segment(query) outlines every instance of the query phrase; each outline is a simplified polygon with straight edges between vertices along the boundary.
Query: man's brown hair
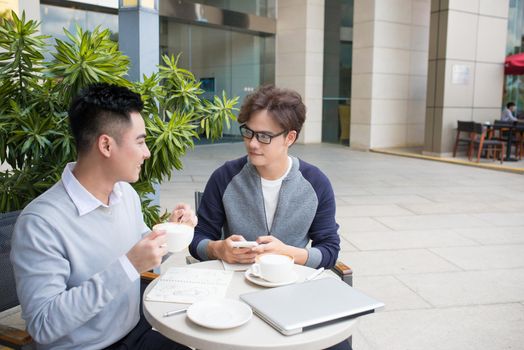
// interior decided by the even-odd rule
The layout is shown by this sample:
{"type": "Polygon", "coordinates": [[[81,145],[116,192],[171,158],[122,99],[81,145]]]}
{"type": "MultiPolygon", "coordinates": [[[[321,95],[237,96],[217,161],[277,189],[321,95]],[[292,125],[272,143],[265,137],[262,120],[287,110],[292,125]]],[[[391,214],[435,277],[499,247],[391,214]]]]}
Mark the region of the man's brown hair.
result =
{"type": "Polygon", "coordinates": [[[297,133],[297,138],[304,123],[306,115],[306,108],[300,95],[295,91],[288,89],[280,88],[270,85],[266,85],[261,87],[251,94],[247,96],[240,110],[238,121],[241,123],[246,123],[254,113],[265,110],[267,111],[274,121],[280,125],[282,129],[288,132],[294,129],[297,133]]]}

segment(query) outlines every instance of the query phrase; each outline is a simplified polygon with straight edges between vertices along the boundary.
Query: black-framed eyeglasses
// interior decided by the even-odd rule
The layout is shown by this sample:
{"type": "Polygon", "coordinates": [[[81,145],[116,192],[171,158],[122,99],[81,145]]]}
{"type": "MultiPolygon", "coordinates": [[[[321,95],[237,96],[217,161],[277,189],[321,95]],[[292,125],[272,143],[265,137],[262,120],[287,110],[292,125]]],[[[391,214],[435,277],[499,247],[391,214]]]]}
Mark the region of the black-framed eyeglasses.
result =
{"type": "Polygon", "coordinates": [[[244,123],[239,127],[241,135],[245,138],[250,139],[252,139],[255,135],[258,142],[266,144],[270,144],[272,139],[275,137],[282,135],[288,131],[285,130],[279,133],[272,135],[267,133],[261,132],[256,132],[247,127],[244,123]]]}

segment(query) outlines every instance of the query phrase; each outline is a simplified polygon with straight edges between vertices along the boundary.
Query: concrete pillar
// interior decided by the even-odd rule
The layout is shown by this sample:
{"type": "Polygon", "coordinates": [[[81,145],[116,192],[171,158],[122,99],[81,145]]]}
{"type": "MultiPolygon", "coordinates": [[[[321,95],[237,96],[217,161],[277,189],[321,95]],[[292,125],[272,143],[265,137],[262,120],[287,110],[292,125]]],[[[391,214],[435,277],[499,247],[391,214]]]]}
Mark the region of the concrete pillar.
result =
{"type": "Polygon", "coordinates": [[[456,132],[457,120],[492,121],[499,118],[503,89],[503,64],[505,56],[509,0],[431,0],[431,29],[429,55],[428,84],[427,89],[428,93],[426,117],[424,154],[448,156],[451,154],[456,132]]]}
{"type": "Polygon", "coordinates": [[[423,145],[428,53],[430,5],[430,0],[355,0],[354,14],[351,113],[351,126],[350,147],[358,149],[363,149],[423,145]]]}
{"type": "MultiPolygon", "coordinates": [[[[149,76],[153,73],[158,71],[160,43],[159,42],[159,25],[158,4],[158,0],[150,1],[139,0],[138,4],[142,3],[147,4],[155,4],[154,8],[148,8],[139,6],[133,7],[122,7],[122,0],[120,0],[119,11],[119,49],[130,58],[131,66],[128,75],[128,79],[132,81],[141,81],[144,74],[149,76]]],[[[155,194],[152,199],[151,205],[160,205],[160,185],[155,183],[153,186],[155,189],[155,194]]]]}
{"type": "Polygon", "coordinates": [[[301,0],[295,1],[285,0],[278,1],[277,15],[276,55],[275,80],[276,86],[294,89],[303,97],[307,110],[307,116],[305,124],[301,132],[298,142],[303,143],[321,143],[322,127],[322,100],[323,78],[324,16],[324,0],[301,0]]]}
{"type": "MultiPolygon", "coordinates": [[[[131,58],[131,66],[128,74],[131,81],[141,81],[143,74],[150,75],[157,71],[157,66],[159,62],[159,22],[158,7],[154,8],[138,7],[124,7],[120,3],[119,10],[119,47],[122,52],[131,58]]],[[[151,3],[149,1],[144,3],[151,3]]]]}

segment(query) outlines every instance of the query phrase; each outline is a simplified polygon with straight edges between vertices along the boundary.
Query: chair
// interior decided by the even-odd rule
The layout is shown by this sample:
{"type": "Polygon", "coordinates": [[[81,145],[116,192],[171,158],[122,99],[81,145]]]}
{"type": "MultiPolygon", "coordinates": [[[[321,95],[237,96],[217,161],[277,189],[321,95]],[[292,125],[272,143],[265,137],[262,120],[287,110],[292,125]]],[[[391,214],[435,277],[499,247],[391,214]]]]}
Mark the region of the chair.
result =
{"type": "Polygon", "coordinates": [[[468,152],[468,158],[470,156],[469,152],[473,137],[474,127],[475,122],[471,121],[457,121],[457,131],[456,138],[453,150],[453,157],[456,157],[457,147],[458,149],[459,144],[466,144],[468,152]],[[464,137],[460,134],[464,132],[467,136],[464,137]]]}
{"type": "MultiPolygon", "coordinates": [[[[11,240],[15,223],[21,211],[16,212],[0,213],[0,286],[0,311],[5,311],[19,305],[17,294],[13,269],[10,259],[11,240]]],[[[31,337],[26,331],[5,325],[0,325],[0,344],[6,346],[16,349],[32,349],[34,344],[31,337]]]]}
{"type": "MultiPolygon", "coordinates": [[[[503,121],[499,120],[495,120],[493,126],[495,133],[494,138],[501,141],[508,143],[509,142],[510,147],[515,146],[515,154],[519,159],[523,159],[522,158],[524,151],[524,137],[522,129],[517,126],[519,125],[512,122],[503,121]]],[[[511,154],[511,148],[507,153],[511,154]]]]}
{"type": "Polygon", "coordinates": [[[350,105],[347,105],[343,104],[345,105],[340,105],[338,106],[338,110],[340,129],[340,142],[342,143],[347,142],[345,143],[349,142],[350,133],[350,129],[351,109],[350,105]]]}
{"type": "Polygon", "coordinates": [[[505,144],[503,141],[492,139],[487,139],[487,128],[480,123],[474,123],[474,131],[473,133],[474,137],[471,144],[469,153],[469,159],[471,162],[473,153],[475,147],[477,147],[477,164],[480,160],[480,156],[485,147],[488,151],[487,154],[488,158],[491,152],[499,152],[500,156],[500,161],[502,164],[505,154],[505,144]]]}

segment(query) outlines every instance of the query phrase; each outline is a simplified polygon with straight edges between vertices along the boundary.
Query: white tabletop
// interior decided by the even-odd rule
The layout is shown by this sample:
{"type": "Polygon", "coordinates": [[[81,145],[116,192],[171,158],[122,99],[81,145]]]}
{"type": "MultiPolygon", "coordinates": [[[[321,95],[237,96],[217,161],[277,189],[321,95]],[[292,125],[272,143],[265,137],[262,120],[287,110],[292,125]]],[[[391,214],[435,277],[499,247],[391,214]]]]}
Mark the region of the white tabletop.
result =
{"type": "MultiPolygon", "coordinates": [[[[167,337],[181,344],[203,350],[226,350],[294,349],[309,350],[323,349],[339,343],[351,336],[351,330],[357,319],[348,319],[328,325],[305,331],[300,334],[289,336],[283,335],[255,315],[245,324],[237,328],[222,330],[208,329],[195,324],[188,319],[185,313],[168,317],[161,316],[164,312],[188,306],[183,304],[148,301],[144,300],[143,306],[145,317],[153,327],[167,337]]],[[[265,289],[246,280],[243,272],[235,272],[227,292],[227,297],[233,299],[239,299],[239,295],[248,292],[265,289]]],[[[224,269],[221,261],[208,261],[186,266],[193,268],[224,269]]],[[[298,282],[303,281],[305,277],[311,274],[314,270],[306,266],[294,265],[299,277],[298,282]]],[[[156,280],[149,285],[144,294],[145,296],[155,284],[156,280]]],[[[333,273],[329,271],[323,274],[333,273]]]]}

